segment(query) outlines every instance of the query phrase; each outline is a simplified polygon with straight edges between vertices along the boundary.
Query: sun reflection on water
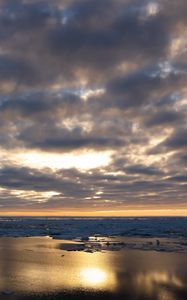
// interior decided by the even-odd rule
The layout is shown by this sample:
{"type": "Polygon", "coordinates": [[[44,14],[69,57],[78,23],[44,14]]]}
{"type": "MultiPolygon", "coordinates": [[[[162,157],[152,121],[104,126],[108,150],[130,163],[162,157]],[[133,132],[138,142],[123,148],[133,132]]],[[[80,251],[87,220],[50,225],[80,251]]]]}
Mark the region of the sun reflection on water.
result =
{"type": "Polygon", "coordinates": [[[175,253],[155,253],[151,251],[144,252],[138,251],[127,251],[111,252],[107,251],[104,253],[96,252],[91,254],[79,251],[61,252],[57,246],[59,246],[59,241],[52,240],[45,238],[26,238],[14,239],[2,238],[0,241],[0,290],[11,290],[15,292],[23,292],[27,294],[34,291],[38,293],[60,293],[63,291],[74,293],[81,291],[96,293],[105,292],[116,297],[119,295],[128,295],[128,299],[178,300],[182,292],[185,295],[183,299],[187,299],[187,288],[185,264],[186,260],[186,253],[179,255],[175,253]],[[179,267],[184,265],[184,268],[179,267]]]}
{"type": "Polygon", "coordinates": [[[87,285],[94,285],[92,286],[99,285],[103,285],[107,280],[107,273],[101,269],[97,268],[85,268],[81,270],[80,275],[81,278],[84,284],[85,283],[87,285]]]}

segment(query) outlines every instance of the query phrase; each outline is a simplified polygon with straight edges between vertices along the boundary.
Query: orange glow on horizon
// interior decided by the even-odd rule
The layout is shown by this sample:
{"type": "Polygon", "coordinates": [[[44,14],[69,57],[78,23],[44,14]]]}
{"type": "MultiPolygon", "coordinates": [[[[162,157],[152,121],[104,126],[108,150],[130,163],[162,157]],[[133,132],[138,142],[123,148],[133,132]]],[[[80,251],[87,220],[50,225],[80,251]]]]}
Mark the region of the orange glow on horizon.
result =
{"type": "Polygon", "coordinates": [[[65,212],[52,211],[46,212],[48,211],[29,211],[31,212],[26,211],[22,211],[18,212],[19,211],[7,212],[0,212],[0,216],[15,216],[42,217],[98,217],[147,217],[172,216],[187,217],[187,209],[160,209],[134,210],[130,209],[132,210],[110,211],[63,211],[65,212]]]}

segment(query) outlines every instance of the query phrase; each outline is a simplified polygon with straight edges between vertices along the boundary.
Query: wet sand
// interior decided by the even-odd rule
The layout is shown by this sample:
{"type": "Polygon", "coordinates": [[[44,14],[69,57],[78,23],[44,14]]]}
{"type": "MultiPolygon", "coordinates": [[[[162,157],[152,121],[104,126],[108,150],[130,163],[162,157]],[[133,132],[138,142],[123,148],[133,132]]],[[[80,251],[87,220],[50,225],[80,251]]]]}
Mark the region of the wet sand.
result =
{"type": "Polygon", "coordinates": [[[187,299],[187,253],[173,253],[124,249],[119,251],[106,251],[102,252],[86,253],[82,251],[66,251],[61,249],[64,244],[71,244],[72,242],[53,240],[44,236],[43,238],[0,238],[0,299],[73,299],[132,299],[169,300],[187,299]],[[9,295],[3,295],[7,291],[13,292],[9,295]]]}

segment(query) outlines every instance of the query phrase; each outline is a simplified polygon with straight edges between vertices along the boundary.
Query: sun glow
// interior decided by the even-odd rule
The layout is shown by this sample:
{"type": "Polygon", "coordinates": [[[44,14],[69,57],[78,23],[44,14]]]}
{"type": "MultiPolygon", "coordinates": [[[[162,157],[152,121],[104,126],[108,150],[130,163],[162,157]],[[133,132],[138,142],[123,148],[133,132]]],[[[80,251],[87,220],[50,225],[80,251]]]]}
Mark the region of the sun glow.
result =
{"type": "Polygon", "coordinates": [[[106,271],[105,273],[102,269],[96,268],[86,268],[81,271],[80,276],[84,283],[91,285],[98,285],[102,284],[107,280],[107,276],[106,271]]]}
{"type": "Polygon", "coordinates": [[[111,160],[112,151],[94,152],[96,151],[87,151],[76,153],[56,154],[50,153],[29,151],[24,153],[18,154],[16,156],[17,161],[21,161],[24,166],[29,167],[40,169],[44,168],[59,169],[63,169],[76,168],[82,170],[88,170],[109,165],[111,160]]]}

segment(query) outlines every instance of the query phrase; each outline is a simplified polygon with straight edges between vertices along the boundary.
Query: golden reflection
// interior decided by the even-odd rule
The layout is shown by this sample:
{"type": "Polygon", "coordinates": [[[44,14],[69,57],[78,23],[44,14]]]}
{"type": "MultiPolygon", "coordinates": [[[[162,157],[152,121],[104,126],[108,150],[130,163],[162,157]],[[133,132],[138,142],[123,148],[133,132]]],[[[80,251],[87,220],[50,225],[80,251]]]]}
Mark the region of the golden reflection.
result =
{"type": "MultiPolygon", "coordinates": [[[[173,274],[170,274],[166,272],[150,272],[146,274],[142,273],[140,273],[138,274],[135,280],[135,286],[142,288],[146,291],[147,295],[151,296],[154,292],[155,288],[156,285],[158,287],[169,286],[176,289],[179,289],[184,287],[183,282],[177,277],[173,274]]],[[[174,299],[169,296],[165,294],[164,293],[165,289],[164,291],[161,287],[160,289],[160,294],[159,299],[174,299]]]]}
{"type": "Polygon", "coordinates": [[[176,272],[177,267],[187,258],[185,253],[180,256],[177,254],[171,256],[167,253],[155,255],[151,250],[143,253],[136,251],[93,253],[93,254],[82,252],[65,252],[59,249],[59,241],[46,238],[22,238],[18,239],[2,238],[0,241],[0,290],[4,290],[9,289],[15,292],[25,291],[23,293],[38,292],[60,292],[64,290],[76,291],[78,290],[105,291],[114,293],[114,295],[121,293],[132,295],[131,299],[140,299],[177,300],[177,293],[185,291],[186,287],[185,279],[180,278],[176,272]],[[153,258],[158,259],[158,267],[162,264],[162,270],[155,270],[155,261],[152,265],[153,258]],[[165,256],[172,259],[172,264],[165,256]]]}
{"type": "Polygon", "coordinates": [[[101,269],[97,268],[86,268],[81,270],[80,276],[84,283],[91,285],[100,285],[106,282],[107,280],[107,273],[101,269]]]}
{"type": "Polygon", "coordinates": [[[59,292],[63,290],[91,289],[111,291],[116,291],[116,279],[115,272],[112,267],[112,259],[110,254],[104,255],[100,252],[91,254],[82,252],[73,252],[63,251],[59,249],[59,241],[48,238],[34,238],[22,238],[16,239],[2,238],[0,241],[0,290],[10,289],[16,292],[22,291],[29,293],[33,291],[42,292],[47,292],[54,291],[59,292]],[[12,277],[7,281],[6,275],[10,273],[12,277]]]}
{"type": "Polygon", "coordinates": [[[158,300],[176,300],[175,294],[174,296],[172,293],[172,292],[166,289],[165,290],[163,289],[159,291],[158,296],[158,300]]]}

